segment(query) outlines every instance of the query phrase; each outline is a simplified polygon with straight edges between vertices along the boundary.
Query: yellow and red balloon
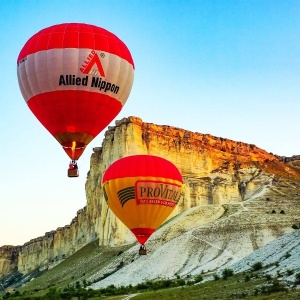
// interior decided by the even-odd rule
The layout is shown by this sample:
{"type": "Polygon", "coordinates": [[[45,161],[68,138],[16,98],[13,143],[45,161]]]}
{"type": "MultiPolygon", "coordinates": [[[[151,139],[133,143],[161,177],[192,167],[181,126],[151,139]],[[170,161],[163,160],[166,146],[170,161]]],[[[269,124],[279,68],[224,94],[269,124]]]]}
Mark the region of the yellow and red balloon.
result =
{"type": "Polygon", "coordinates": [[[140,244],[144,244],[150,236],[167,218],[175,208],[180,198],[182,183],[182,177],[179,171],[175,165],[166,159],[157,156],[147,155],[134,155],[119,159],[107,168],[103,176],[102,183],[104,190],[104,194],[107,204],[113,212],[132,232],[136,237],[140,244]]]}
{"type": "Polygon", "coordinates": [[[17,68],[18,80],[21,92],[30,109],[37,118],[62,146],[71,159],[76,160],[80,157],[86,147],[120,112],[130,93],[134,76],[134,63],[130,52],[125,44],[114,34],[102,28],[87,24],[75,23],[65,23],[46,28],[33,35],[26,43],[20,52],[17,62],[17,68]]]}

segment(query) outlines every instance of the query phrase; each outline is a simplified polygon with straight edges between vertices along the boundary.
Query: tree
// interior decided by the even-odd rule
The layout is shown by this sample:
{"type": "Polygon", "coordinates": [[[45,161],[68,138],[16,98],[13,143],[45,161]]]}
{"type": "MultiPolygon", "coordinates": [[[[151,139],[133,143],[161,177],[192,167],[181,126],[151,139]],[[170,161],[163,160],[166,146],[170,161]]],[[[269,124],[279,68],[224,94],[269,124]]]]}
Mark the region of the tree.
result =
{"type": "Polygon", "coordinates": [[[223,270],[222,273],[223,279],[225,279],[225,280],[229,277],[233,275],[233,270],[231,269],[227,269],[227,268],[223,270]]]}
{"type": "Polygon", "coordinates": [[[253,264],[252,267],[253,270],[256,271],[260,270],[262,267],[262,263],[261,262],[257,262],[253,264]]]}
{"type": "Polygon", "coordinates": [[[296,284],[300,284],[300,273],[297,273],[295,276],[295,280],[296,278],[295,282],[296,284]]]}
{"type": "Polygon", "coordinates": [[[49,289],[45,296],[45,299],[54,300],[61,299],[61,297],[59,291],[54,287],[53,287],[49,288],[49,289]]]}

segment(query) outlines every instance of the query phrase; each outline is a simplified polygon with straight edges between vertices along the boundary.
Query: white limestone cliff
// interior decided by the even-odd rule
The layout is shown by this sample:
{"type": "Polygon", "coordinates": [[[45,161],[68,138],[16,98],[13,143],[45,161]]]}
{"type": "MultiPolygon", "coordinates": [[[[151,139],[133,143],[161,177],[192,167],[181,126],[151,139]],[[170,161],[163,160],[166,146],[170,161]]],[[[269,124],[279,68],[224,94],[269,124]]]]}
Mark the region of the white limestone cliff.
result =
{"type": "Polygon", "coordinates": [[[114,215],[107,206],[103,196],[101,181],[104,172],[108,166],[119,158],[135,154],[149,154],[164,157],[174,163],[181,172],[184,180],[184,196],[172,214],[170,218],[191,208],[201,205],[215,206],[224,211],[220,205],[242,203],[251,197],[258,195],[266,188],[271,188],[275,176],[284,174],[284,176],[299,179],[299,175],[295,169],[288,166],[277,157],[253,145],[222,138],[215,137],[165,125],[162,126],[144,122],[140,119],[135,117],[128,117],[116,122],[116,126],[111,127],[107,130],[101,147],[95,148],[90,161],[90,168],[85,186],[87,203],[85,207],[79,210],[76,217],[68,225],[49,232],[20,246],[5,246],[0,248],[0,277],[10,273],[16,266],[23,275],[35,269],[43,270],[49,269],[61,262],[64,258],[72,254],[90,242],[98,240],[100,245],[120,245],[132,243],[136,240],[131,233],[114,215]]]}

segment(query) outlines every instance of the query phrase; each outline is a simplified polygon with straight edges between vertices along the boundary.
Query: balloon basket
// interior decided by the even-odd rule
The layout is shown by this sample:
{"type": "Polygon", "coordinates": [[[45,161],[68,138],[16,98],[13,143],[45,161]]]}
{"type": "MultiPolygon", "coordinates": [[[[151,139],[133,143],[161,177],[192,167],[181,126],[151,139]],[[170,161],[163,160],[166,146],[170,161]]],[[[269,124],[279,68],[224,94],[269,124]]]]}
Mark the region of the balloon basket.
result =
{"type": "Polygon", "coordinates": [[[139,251],[139,255],[147,255],[147,250],[145,249],[140,249],[139,251]]]}
{"type": "Polygon", "coordinates": [[[139,249],[139,255],[147,255],[147,251],[145,245],[143,244],[142,243],[139,249]]]}
{"type": "Polygon", "coordinates": [[[79,175],[79,170],[77,169],[68,169],[68,177],[78,177],[79,175]]]}

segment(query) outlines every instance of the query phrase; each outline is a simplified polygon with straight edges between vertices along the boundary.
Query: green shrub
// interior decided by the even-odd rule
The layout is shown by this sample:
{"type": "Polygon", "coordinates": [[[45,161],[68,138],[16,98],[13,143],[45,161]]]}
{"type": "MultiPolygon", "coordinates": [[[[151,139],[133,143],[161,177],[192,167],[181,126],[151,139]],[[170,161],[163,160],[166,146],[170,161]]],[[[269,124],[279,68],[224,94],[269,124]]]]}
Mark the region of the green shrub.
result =
{"type": "Polygon", "coordinates": [[[251,278],[249,274],[248,274],[246,275],[245,276],[245,282],[251,281],[250,280],[251,278]]]}
{"type": "Polygon", "coordinates": [[[197,275],[195,278],[195,283],[197,283],[203,281],[203,277],[201,275],[197,275]]]}
{"type": "Polygon", "coordinates": [[[257,262],[253,264],[252,267],[253,271],[257,271],[261,269],[262,267],[262,263],[261,262],[257,262]]]}
{"type": "Polygon", "coordinates": [[[300,273],[297,273],[295,276],[295,282],[297,285],[300,284],[300,273]]]}
{"type": "Polygon", "coordinates": [[[180,279],[178,280],[177,281],[177,285],[182,286],[184,286],[186,284],[185,281],[186,280],[180,279]]]}
{"type": "Polygon", "coordinates": [[[233,275],[233,270],[231,269],[226,269],[228,268],[224,269],[222,272],[222,276],[224,280],[225,278],[225,280],[229,277],[233,275]]]}
{"type": "Polygon", "coordinates": [[[272,293],[285,291],[288,289],[282,285],[284,284],[282,284],[276,279],[274,279],[271,286],[267,289],[268,294],[269,293],[272,293]]]}
{"type": "Polygon", "coordinates": [[[269,274],[266,274],[266,278],[267,280],[271,280],[272,278],[273,277],[269,274]]]}
{"type": "Polygon", "coordinates": [[[289,276],[293,274],[295,272],[293,270],[289,269],[287,271],[287,275],[289,276]]]}
{"type": "Polygon", "coordinates": [[[254,293],[257,297],[257,295],[268,295],[274,293],[280,292],[287,291],[287,288],[276,279],[274,279],[270,285],[266,285],[260,286],[257,290],[256,288],[254,293]]]}
{"type": "Polygon", "coordinates": [[[148,285],[144,283],[140,283],[135,287],[139,290],[144,290],[148,289],[148,285]]]}
{"type": "Polygon", "coordinates": [[[163,280],[162,282],[162,286],[165,288],[167,288],[171,286],[172,282],[171,280],[163,280]]]}

